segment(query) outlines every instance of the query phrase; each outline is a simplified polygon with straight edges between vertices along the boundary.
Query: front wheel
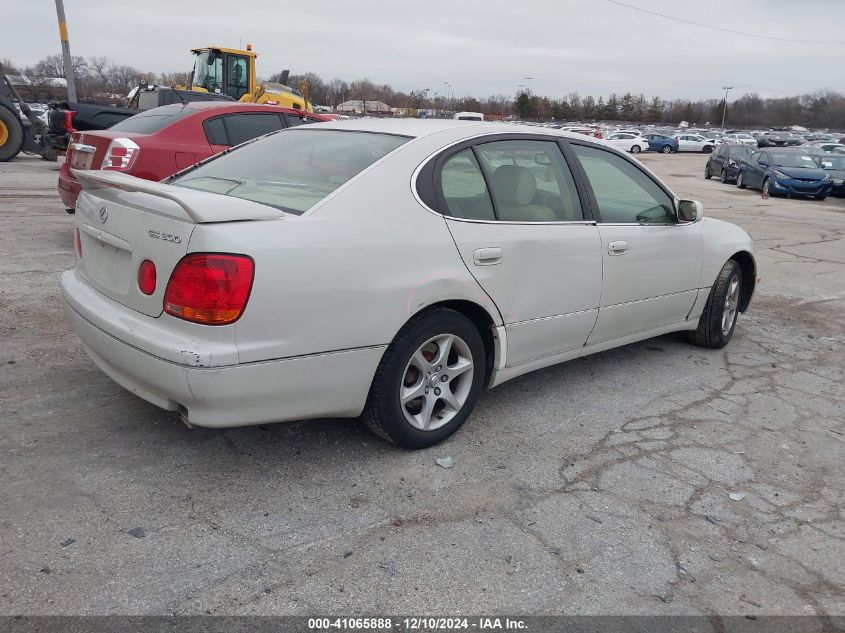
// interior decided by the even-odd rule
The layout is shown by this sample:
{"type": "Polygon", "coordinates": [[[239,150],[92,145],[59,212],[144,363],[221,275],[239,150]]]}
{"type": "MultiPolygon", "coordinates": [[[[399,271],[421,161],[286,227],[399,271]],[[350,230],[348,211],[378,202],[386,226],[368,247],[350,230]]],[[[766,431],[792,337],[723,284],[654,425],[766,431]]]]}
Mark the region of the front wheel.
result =
{"type": "Polygon", "coordinates": [[[720,173],[720,182],[724,184],[728,184],[728,177],[727,172],[724,168],[720,173]]]}
{"type": "Polygon", "coordinates": [[[770,179],[767,176],[763,181],[761,190],[763,198],[769,198],[771,193],[770,179]]]}
{"type": "Polygon", "coordinates": [[[743,172],[739,171],[737,175],[736,184],[736,186],[740,189],[745,189],[746,187],[744,180],[743,172]]]}
{"type": "Polygon", "coordinates": [[[719,274],[711,290],[696,330],[690,333],[691,342],[699,346],[714,349],[723,348],[732,338],[739,312],[738,308],[742,289],[742,278],[741,267],[735,260],[731,259],[726,262],[719,274]]]}
{"type": "Polygon", "coordinates": [[[826,200],[827,194],[820,194],[815,196],[814,195],[814,199],[820,201],[826,200]]]}
{"type": "Polygon", "coordinates": [[[460,313],[450,309],[437,308],[414,317],[404,326],[386,351],[375,374],[363,420],[370,430],[385,439],[404,448],[419,449],[436,445],[455,433],[469,416],[478,400],[484,381],[486,368],[484,343],[476,326],[460,313]]]}
{"type": "Polygon", "coordinates": [[[713,149],[713,147],[708,145],[705,145],[702,149],[702,153],[707,154],[708,154],[712,153],[713,149]]]}
{"type": "Polygon", "coordinates": [[[641,152],[641,148],[639,145],[635,145],[631,147],[631,153],[632,153],[636,154],[641,152]]]}
{"type": "Polygon", "coordinates": [[[704,178],[708,180],[712,178],[712,174],[710,170],[710,164],[709,159],[706,165],[705,164],[704,178]]]}
{"type": "Polygon", "coordinates": [[[670,145],[664,145],[661,150],[662,153],[667,154],[668,154],[672,152],[672,149],[670,145]]]}

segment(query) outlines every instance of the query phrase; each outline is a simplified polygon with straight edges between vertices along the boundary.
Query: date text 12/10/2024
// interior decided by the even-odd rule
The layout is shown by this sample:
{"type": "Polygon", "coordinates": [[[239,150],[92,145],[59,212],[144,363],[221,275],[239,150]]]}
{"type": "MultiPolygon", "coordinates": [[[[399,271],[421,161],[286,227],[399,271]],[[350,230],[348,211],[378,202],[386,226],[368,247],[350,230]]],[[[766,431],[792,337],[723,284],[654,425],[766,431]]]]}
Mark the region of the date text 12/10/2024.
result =
{"type": "Polygon", "coordinates": [[[408,631],[453,630],[528,630],[525,620],[508,618],[490,617],[469,618],[463,617],[404,617],[400,618],[382,617],[320,617],[308,619],[308,629],[316,631],[387,631],[391,630],[408,631]]]}

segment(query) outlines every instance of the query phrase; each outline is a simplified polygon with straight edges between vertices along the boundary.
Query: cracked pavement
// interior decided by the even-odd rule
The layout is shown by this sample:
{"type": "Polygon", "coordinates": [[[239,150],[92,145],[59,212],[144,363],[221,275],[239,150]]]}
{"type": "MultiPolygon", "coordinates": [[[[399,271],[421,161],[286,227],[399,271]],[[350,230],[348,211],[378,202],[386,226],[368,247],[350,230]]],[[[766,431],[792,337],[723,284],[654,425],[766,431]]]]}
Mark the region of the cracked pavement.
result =
{"type": "Polygon", "coordinates": [[[454,438],[434,449],[407,453],[374,438],[353,420],[327,420],[228,430],[186,429],[174,414],[161,411],[114,385],[84,354],[63,318],[56,284],[59,273],[74,264],[70,223],[55,193],[56,166],[26,156],[0,166],[0,299],[5,315],[0,331],[0,614],[563,614],[845,615],[845,387],[845,201],[772,200],[703,178],[703,155],[646,155],[641,158],[680,194],[704,201],[707,214],[743,225],[756,239],[761,282],[749,313],[741,316],[733,342],[721,352],[695,348],[680,335],[664,336],[529,374],[486,393],[472,418],[454,438]],[[443,470],[434,460],[450,455],[455,467],[443,470]]]}

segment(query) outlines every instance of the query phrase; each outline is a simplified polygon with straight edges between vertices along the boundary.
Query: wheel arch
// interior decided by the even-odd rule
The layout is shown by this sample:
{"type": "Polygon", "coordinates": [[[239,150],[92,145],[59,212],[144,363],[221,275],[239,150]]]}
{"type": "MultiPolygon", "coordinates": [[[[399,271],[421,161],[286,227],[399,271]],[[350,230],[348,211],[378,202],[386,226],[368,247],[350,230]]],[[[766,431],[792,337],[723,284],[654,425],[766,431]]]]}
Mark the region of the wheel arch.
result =
{"type": "MultiPolygon", "coordinates": [[[[505,351],[502,347],[504,343],[497,334],[496,323],[493,316],[481,305],[468,299],[448,299],[435,302],[425,306],[413,314],[409,316],[408,321],[422,313],[439,308],[452,309],[470,320],[480,333],[485,349],[485,374],[484,387],[489,386],[497,360],[505,351]]],[[[406,326],[407,320],[402,326],[406,326]]]]}
{"type": "Polygon", "coordinates": [[[743,313],[747,310],[756,287],[757,273],[756,261],[751,253],[742,249],[733,254],[731,258],[739,264],[741,269],[743,282],[742,287],[742,294],[738,310],[743,313]]]}

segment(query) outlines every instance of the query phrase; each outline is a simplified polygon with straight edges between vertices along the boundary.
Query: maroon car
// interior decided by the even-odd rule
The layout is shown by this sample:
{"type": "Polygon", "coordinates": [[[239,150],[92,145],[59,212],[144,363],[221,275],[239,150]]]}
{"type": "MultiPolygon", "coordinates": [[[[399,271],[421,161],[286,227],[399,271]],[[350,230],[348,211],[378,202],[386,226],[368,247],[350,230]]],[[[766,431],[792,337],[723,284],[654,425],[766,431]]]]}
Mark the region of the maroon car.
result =
{"type": "Polygon", "coordinates": [[[58,181],[58,190],[68,212],[73,213],[81,186],[70,169],[99,169],[120,171],[145,179],[159,181],[206,158],[251,139],[277,130],[302,124],[331,120],[326,116],[278,106],[232,102],[199,101],[185,104],[169,105],[145,111],[126,119],[106,130],[77,132],[72,135],[58,181]]]}

